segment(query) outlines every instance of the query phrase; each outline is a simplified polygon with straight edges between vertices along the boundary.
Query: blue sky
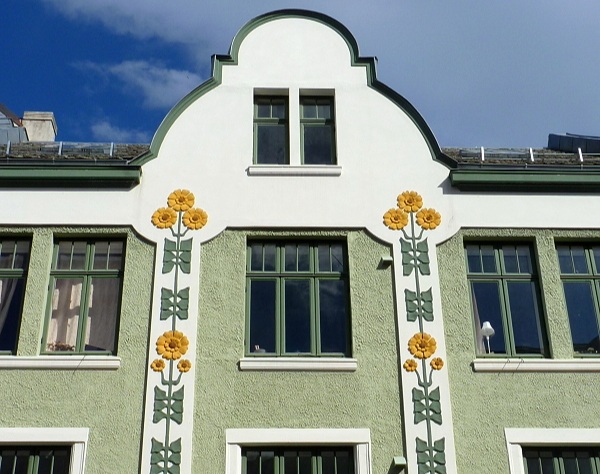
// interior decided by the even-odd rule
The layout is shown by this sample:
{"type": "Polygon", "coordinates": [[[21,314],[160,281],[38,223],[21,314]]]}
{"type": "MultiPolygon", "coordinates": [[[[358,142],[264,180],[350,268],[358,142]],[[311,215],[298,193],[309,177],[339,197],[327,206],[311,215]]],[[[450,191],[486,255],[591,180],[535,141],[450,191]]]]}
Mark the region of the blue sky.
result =
{"type": "Polygon", "coordinates": [[[59,129],[58,141],[149,142],[160,121],[177,101],[209,76],[211,54],[228,52],[231,40],[240,27],[258,14],[281,8],[303,8],[323,12],[344,23],[355,36],[363,56],[377,56],[379,79],[402,94],[419,110],[432,129],[441,146],[545,147],[548,133],[575,133],[600,135],[600,61],[597,56],[600,45],[600,3],[596,0],[482,0],[362,0],[297,1],[185,0],[4,0],[2,11],[2,52],[0,56],[0,101],[21,117],[25,110],[54,111],[59,129]]]}

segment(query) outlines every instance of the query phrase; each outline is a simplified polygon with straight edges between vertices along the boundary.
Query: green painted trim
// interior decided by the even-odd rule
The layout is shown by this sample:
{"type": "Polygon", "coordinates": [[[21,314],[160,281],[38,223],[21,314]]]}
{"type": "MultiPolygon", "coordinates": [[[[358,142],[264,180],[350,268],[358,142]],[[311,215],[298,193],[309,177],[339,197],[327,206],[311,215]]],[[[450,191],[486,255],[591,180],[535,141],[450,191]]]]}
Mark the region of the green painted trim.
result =
{"type": "Polygon", "coordinates": [[[376,76],[376,66],[374,57],[360,57],[357,41],[350,31],[342,24],[329,16],[316,12],[299,9],[287,9],[266,13],[251,20],[242,27],[233,39],[228,55],[212,55],[212,73],[211,77],[187,95],[167,114],[158,128],[153,138],[148,152],[133,160],[135,164],[142,165],[155,158],[158,154],[163,141],[170,128],[178,118],[189,106],[206,93],[221,84],[222,76],[222,66],[227,65],[237,65],[240,45],[249,33],[258,27],[268,22],[284,18],[298,18],[316,21],[329,27],[338,33],[346,42],[351,54],[351,66],[366,67],[367,85],[382,94],[405,112],[422,133],[435,160],[452,169],[456,168],[457,164],[455,160],[442,152],[433,133],[421,115],[409,101],[392,89],[378,80],[376,76]]]}
{"type": "Polygon", "coordinates": [[[600,170],[572,169],[557,170],[515,170],[505,169],[501,170],[487,169],[467,170],[463,169],[451,170],[450,175],[451,184],[462,191],[519,191],[542,192],[548,191],[553,193],[568,192],[600,192],[600,170]]]}
{"type": "Polygon", "coordinates": [[[139,184],[141,179],[141,166],[86,167],[82,166],[73,167],[69,166],[34,166],[10,165],[0,167],[0,188],[22,187],[38,187],[95,188],[107,188],[130,189],[139,184]]]}

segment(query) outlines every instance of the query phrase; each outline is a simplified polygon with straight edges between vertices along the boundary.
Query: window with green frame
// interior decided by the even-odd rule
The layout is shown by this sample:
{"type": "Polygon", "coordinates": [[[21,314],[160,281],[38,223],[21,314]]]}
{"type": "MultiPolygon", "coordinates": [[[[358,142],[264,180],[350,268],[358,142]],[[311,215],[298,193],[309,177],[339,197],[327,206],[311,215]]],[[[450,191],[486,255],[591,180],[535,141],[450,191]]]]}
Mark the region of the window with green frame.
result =
{"type": "Polygon", "coordinates": [[[598,448],[584,447],[573,447],[563,448],[559,447],[537,448],[530,448],[524,447],[523,451],[525,474],[600,474],[600,453],[598,448]]]}
{"type": "Polygon", "coordinates": [[[527,355],[547,355],[547,339],[541,303],[536,266],[532,248],[529,244],[515,243],[466,243],[467,275],[470,287],[478,354],[527,355]]]}
{"type": "Polygon", "coordinates": [[[353,447],[337,446],[321,447],[307,446],[291,446],[287,447],[247,447],[242,449],[242,474],[355,474],[353,447]]]}
{"type": "Polygon", "coordinates": [[[54,447],[50,446],[38,446],[32,447],[20,446],[0,446],[0,474],[69,474],[70,468],[71,448],[67,446],[54,447]]]}
{"type": "Polygon", "coordinates": [[[557,244],[557,252],[572,337],[574,352],[580,354],[600,354],[600,339],[598,321],[600,298],[600,245],[562,244],[557,244]]]}
{"type": "Polygon", "coordinates": [[[289,164],[289,142],[288,119],[288,98],[284,96],[255,96],[254,101],[254,164],[289,164]]]}
{"type": "Polygon", "coordinates": [[[246,353],[252,355],[303,356],[350,356],[350,313],[346,246],[344,242],[334,241],[282,241],[249,241],[247,252],[247,288],[246,353]]]}
{"type": "Polygon", "coordinates": [[[336,164],[335,128],[334,109],[334,102],[333,97],[307,97],[301,96],[300,101],[301,114],[302,160],[303,164],[312,165],[327,165],[336,164]]]}
{"type": "Polygon", "coordinates": [[[17,343],[22,310],[27,270],[29,261],[30,245],[30,240],[18,240],[6,238],[8,239],[0,239],[0,354],[16,354],[17,343]]]}
{"type": "Polygon", "coordinates": [[[116,350],[117,329],[120,306],[125,246],[122,240],[62,240],[55,243],[52,264],[48,315],[46,323],[44,346],[46,352],[102,353],[114,354],[116,350]]]}

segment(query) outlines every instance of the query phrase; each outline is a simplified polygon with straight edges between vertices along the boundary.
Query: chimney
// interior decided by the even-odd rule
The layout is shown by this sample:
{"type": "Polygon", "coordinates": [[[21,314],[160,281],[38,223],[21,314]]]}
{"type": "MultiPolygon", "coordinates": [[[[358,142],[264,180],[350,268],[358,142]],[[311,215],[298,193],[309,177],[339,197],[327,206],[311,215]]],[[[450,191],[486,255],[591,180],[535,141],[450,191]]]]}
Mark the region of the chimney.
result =
{"type": "Polygon", "coordinates": [[[55,141],[57,133],[57,126],[53,112],[47,112],[25,111],[22,119],[22,123],[26,130],[29,142],[51,142],[55,141]]]}

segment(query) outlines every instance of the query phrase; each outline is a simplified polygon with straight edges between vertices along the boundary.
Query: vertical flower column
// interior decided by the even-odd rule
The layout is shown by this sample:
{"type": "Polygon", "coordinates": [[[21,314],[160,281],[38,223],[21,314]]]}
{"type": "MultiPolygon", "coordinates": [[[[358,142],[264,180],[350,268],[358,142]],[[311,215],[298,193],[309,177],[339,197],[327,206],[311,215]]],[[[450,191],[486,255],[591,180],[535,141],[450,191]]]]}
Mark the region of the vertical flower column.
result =
{"type": "Polygon", "coordinates": [[[425,323],[434,323],[432,288],[422,289],[422,278],[430,275],[428,241],[423,236],[425,231],[434,230],[441,222],[441,215],[433,209],[423,208],[422,196],[413,191],[405,191],[397,197],[398,207],[387,211],[383,217],[384,225],[393,230],[400,230],[403,236],[400,240],[403,276],[408,277],[414,274],[414,289],[405,289],[405,304],[407,321],[418,325],[418,331],[408,340],[407,348],[412,358],[406,358],[402,368],[407,372],[416,374],[417,386],[412,390],[413,420],[415,425],[425,424],[426,439],[415,438],[418,474],[446,474],[445,438],[433,439],[433,424],[443,425],[440,397],[440,389],[434,382],[434,372],[442,369],[444,365],[443,359],[439,357],[432,358],[437,349],[437,343],[434,337],[425,332],[425,323]],[[409,225],[409,233],[404,229],[409,225]]]}
{"type": "Polygon", "coordinates": [[[156,341],[156,352],[158,356],[150,365],[152,370],[161,374],[160,383],[154,386],[153,424],[164,424],[164,435],[161,439],[151,438],[150,474],[180,474],[182,445],[181,438],[172,439],[171,429],[173,423],[180,425],[183,421],[184,391],[185,387],[181,378],[192,368],[192,363],[187,359],[182,358],[188,351],[189,341],[186,335],[177,329],[177,321],[188,319],[188,313],[190,292],[189,287],[181,288],[179,282],[180,273],[189,274],[191,270],[192,254],[192,238],[184,239],[188,231],[202,228],[207,222],[208,216],[204,210],[194,207],[195,197],[189,190],[176,190],[167,198],[167,207],[158,209],[152,216],[152,222],[158,229],[169,229],[173,238],[164,240],[162,267],[162,274],[174,273],[172,287],[161,287],[160,320],[169,325],[170,329],[164,332],[156,341]]]}

